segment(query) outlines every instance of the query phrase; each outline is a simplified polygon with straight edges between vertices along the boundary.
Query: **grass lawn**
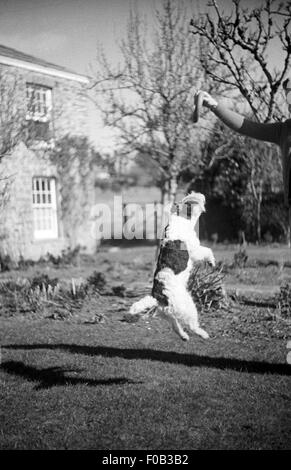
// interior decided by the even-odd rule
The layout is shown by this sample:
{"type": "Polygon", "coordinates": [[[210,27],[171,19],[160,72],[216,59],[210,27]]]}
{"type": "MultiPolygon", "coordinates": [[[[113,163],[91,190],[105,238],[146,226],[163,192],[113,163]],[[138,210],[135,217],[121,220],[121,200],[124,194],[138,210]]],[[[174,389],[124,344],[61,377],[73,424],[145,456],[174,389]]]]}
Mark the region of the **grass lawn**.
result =
{"type": "MultiPolygon", "coordinates": [[[[182,342],[165,323],[155,318],[150,320],[145,318],[136,323],[123,322],[123,310],[133,299],[107,298],[99,307],[105,311],[104,322],[93,324],[73,318],[62,321],[18,315],[0,318],[1,367],[0,372],[0,448],[5,449],[273,449],[291,449],[291,366],[287,364],[287,340],[291,339],[290,323],[277,320],[270,309],[241,305],[232,310],[205,314],[200,320],[212,337],[206,341],[193,335],[188,343],[182,342]]],[[[100,255],[94,266],[79,266],[68,270],[50,271],[50,275],[57,273],[59,277],[82,275],[100,267],[111,282],[121,282],[124,277],[134,285],[151,280],[153,249],[100,255]]],[[[10,275],[20,276],[19,272],[10,275]]]]}

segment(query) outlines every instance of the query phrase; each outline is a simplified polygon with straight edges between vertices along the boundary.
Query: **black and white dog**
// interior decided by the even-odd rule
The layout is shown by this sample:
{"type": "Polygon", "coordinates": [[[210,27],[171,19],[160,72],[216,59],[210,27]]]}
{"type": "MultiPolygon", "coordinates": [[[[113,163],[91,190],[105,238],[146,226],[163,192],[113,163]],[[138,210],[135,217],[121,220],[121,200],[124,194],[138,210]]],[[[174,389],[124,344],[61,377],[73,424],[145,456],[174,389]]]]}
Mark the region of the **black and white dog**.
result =
{"type": "Polygon", "coordinates": [[[191,294],[188,289],[188,281],[195,262],[205,260],[214,266],[215,260],[212,250],[201,245],[194,228],[201,214],[205,209],[205,198],[203,194],[192,192],[179,203],[175,205],[175,210],[170,217],[161,246],[154,276],[152,295],[146,296],[132,305],[129,314],[140,315],[156,308],[157,314],[169,321],[176,333],[184,340],[188,340],[190,336],[184,331],[183,326],[205,339],[209,337],[208,333],[199,326],[198,313],[191,294]],[[190,217],[185,217],[185,206],[190,217]]]}

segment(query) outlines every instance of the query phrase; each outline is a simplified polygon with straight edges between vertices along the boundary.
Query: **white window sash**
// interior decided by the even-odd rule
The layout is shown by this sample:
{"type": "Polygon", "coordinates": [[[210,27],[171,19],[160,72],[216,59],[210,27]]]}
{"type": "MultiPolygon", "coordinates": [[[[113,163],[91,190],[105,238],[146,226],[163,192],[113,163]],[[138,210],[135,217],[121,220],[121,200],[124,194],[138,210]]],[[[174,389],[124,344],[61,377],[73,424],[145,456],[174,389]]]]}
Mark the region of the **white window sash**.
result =
{"type": "Polygon", "coordinates": [[[33,178],[33,208],[34,230],[34,237],[36,240],[47,239],[54,239],[58,238],[57,208],[55,178],[40,178],[33,178]],[[42,185],[44,181],[45,188],[43,192],[42,185]],[[41,201],[44,195],[46,202],[41,201]],[[48,191],[48,181],[50,184],[50,188],[48,191]],[[37,182],[40,188],[37,191],[37,182]],[[50,202],[48,202],[49,197],[50,195],[50,202]]]}
{"type": "Polygon", "coordinates": [[[30,120],[42,122],[47,122],[51,119],[52,107],[52,92],[51,88],[41,87],[37,85],[29,84],[31,85],[27,85],[27,92],[26,96],[27,104],[27,108],[29,108],[29,100],[34,100],[33,106],[35,106],[39,103],[41,108],[44,105],[46,109],[45,113],[27,109],[26,116],[26,120],[30,120]],[[35,94],[38,89],[41,96],[45,97],[44,101],[42,100],[37,100],[35,96],[33,98],[33,93],[35,94]]]}

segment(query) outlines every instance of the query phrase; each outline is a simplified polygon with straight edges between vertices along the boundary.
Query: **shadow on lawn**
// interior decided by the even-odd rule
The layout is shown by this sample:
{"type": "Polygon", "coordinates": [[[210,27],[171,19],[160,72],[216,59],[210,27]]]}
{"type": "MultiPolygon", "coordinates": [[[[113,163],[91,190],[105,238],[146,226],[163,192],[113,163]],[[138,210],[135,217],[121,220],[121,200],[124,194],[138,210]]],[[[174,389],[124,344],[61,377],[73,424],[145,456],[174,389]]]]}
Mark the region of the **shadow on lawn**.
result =
{"type": "Polygon", "coordinates": [[[65,376],[64,374],[68,372],[78,372],[81,370],[75,369],[65,369],[58,367],[53,367],[42,369],[38,369],[34,367],[26,365],[19,361],[7,361],[1,364],[1,369],[10,374],[22,377],[34,382],[38,382],[38,385],[34,388],[37,390],[50,388],[54,386],[87,384],[88,386],[111,385],[120,385],[138,383],[123,377],[114,378],[110,378],[102,380],[97,380],[65,376]]]}
{"type": "Polygon", "coordinates": [[[216,357],[202,356],[194,354],[186,354],[169,351],[165,351],[150,349],[132,349],[111,347],[99,346],[92,346],[69,344],[28,344],[26,345],[3,345],[2,348],[9,349],[38,350],[36,349],[57,350],[63,350],[75,354],[83,354],[92,356],[117,357],[131,360],[136,359],[150,360],[185,365],[191,367],[203,367],[214,368],[224,370],[233,370],[241,372],[263,374],[267,373],[281,375],[291,375],[291,366],[287,364],[277,363],[272,363],[223,357],[216,357]]]}

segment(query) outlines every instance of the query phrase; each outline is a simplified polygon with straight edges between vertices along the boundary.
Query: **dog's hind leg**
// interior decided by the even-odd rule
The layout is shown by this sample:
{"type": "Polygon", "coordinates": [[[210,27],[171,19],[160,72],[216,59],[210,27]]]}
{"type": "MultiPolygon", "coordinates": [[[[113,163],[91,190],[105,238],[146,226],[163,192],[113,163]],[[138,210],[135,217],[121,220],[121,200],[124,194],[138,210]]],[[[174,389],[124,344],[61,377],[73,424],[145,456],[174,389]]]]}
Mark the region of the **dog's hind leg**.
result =
{"type": "MultiPolygon", "coordinates": [[[[185,287],[184,293],[181,297],[176,295],[176,302],[175,304],[176,310],[179,314],[180,317],[190,330],[200,336],[204,339],[208,339],[209,337],[208,333],[199,326],[199,322],[197,309],[192,297],[185,287]]],[[[181,295],[181,287],[179,291],[181,295]]]]}
{"type": "Polygon", "coordinates": [[[189,340],[189,336],[188,335],[183,329],[177,319],[176,319],[172,317],[170,319],[173,330],[183,339],[181,340],[187,341],[189,340]]]}
{"type": "Polygon", "coordinates": [[[157,307],[158,304],[157,299],[149,295],[148,295],[133,304],[130,308],[129,313],[132,315],[139,315],[145,313],[153,308],[157,307]]]}
{"type": "Polygon", "coordinates": [[[209,337],[208,333],[200,327],[196,319],[194,319],[189,322],[189,326],[190,330],[200,336],[204,339],[208,339],[209,337]]]}
{"type": "Polygon", "coordinates": [[[184,341],[188,341],[189,340],[189,336],[188,335],[183,329],[178,320],[174,317],[170,307],[164,307],[164,308],[160,310],[160,316],[165,319],[169,322],[173,329],[184,341]]]}

